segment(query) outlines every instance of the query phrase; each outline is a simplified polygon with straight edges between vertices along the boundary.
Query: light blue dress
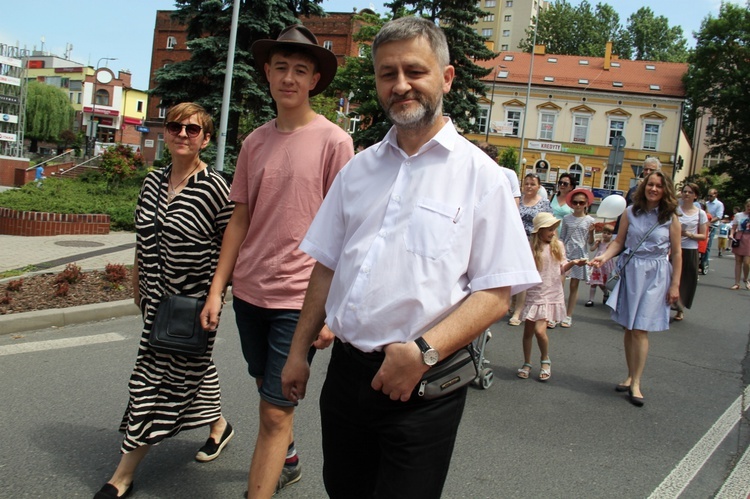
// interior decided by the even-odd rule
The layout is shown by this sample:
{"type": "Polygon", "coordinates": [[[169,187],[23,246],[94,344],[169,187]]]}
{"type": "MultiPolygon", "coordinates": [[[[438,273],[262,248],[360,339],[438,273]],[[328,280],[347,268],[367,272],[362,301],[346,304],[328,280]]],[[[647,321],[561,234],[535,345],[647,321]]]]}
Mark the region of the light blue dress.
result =
{"type": "MultiPolygon", "coordinates": [[[[672,268],[668,255],[670,244],[670,226],[673,220],[669,220],[655,228],[637,250],[621,274],[620,282],[610,295],[607,304],[612,309],[611,318],[620,325],[630,330],[635,329],[647,331],[661,331],[669,329],[669,315],[670,307],[667,301],[667,293],[671,282],[672,268]]],[[[625,245],[626,249],[620,257],[622,263],[643,237],[657,221],[658,210],[654,210],[634,216],[632,205],[626,209],[629,224],[625,245]]]]}

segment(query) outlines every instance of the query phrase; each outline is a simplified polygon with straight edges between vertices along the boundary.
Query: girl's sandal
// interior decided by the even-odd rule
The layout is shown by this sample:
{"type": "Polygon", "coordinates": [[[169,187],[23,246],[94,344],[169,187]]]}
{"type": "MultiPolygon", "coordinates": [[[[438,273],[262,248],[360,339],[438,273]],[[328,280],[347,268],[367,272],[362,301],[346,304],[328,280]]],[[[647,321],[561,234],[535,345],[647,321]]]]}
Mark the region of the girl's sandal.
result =
{"type": "Polygon", "coordinates": [[[550,367],[546,369],[543,366],[540,370],[539,377],[539,381],[545,382],[551,378],[551,361],[549,360],[542,360],[541,362],[542,366],[546,365],[550,367]]]}
{"type": "Polygon", "coordinates": [[[734,290],[739,290],[739,284],[736,284],[734,285],[729,289],[734,290]]]}
{"type": "Polygon", "coordinates": [[[684,318],[684,314],[683,312],[679,312],[675,315],[674,320],[675,321],[682,321],[684,318]]]}
{"type": "Polygon", "coordinates": [[[529,378],[532,365],[528,363],[524,363],[522,367],[517,370],[517,377],[523,379],[527,379],[529,378]]]}

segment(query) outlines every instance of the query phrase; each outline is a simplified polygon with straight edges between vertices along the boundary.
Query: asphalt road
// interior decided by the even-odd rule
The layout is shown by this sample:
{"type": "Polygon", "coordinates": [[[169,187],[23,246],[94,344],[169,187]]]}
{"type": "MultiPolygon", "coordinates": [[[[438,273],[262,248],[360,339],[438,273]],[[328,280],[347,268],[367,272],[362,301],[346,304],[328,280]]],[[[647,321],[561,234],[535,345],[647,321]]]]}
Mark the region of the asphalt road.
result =
{"type": "MultiPolygon", "coordinates": [[[[749,432],[747,385],[750,380],[748,354],[750,291],[730,291],[733,259],[714,259],[710,276],[701,277],[695,306],[668,332],[650,334],[651,348],[643,385],[646,407],[636,408],[613,388],[625,375],[621,332],[599,300],[594,308],[583,308],[587,289],[581,294],[573,328],[551,330],[552,379],[547,383],[517,379],[514,372],[521,364],[521,328],[495,324],[487,355],[495,374],[495,383],[487,390],[471,388],[444,494],[445,498],[549,498],[744,497],[750,492],[750,463],[735,464],[748,453],[749,432]]],[[[127,399],[126,386],[137,348],[141,319],[134,317],[0,337],[0,424],[3,430],[0,457],[0,497],[90,497],[107,480],[116,466],[121,436],[116,432],[127,399]]],[[[236,437],[215,462],[200,465],[192,458],[207,436],[207,430],[188,431],[152,449],[135,480],[135,498],[241,498],[257,427],[257,395],[242,362],[231,306],[225,312],[215,355],[221,378],[225,414],[237,430],[236,437]]],[[[278,498],[325,498],[321,475],[321,455],[317,399],[329,353],[325,351],[316,356],[308,397],[298,409],[295,433],[303,465],[303,480],[278,494],[278,498]]],[[[539,372],[538,356],[535,349],[534,376],[539,372]]]]}

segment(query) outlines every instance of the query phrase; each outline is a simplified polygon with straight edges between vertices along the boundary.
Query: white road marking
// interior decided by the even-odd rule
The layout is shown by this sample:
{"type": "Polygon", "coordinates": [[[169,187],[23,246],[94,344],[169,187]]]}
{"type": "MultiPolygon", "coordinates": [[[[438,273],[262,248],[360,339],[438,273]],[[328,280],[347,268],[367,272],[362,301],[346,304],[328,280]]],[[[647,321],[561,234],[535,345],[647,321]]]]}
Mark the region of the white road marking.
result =
{"type": "Polygon", "coordinates": [[[750,497],[750,445],[746,450],[742,457],[736,464],[734,469],[717,494],[713,499],[733,499],[750,497]]]}
{"type": "Polygon", "coordinates": [[[104,333],[95,335],[71,338],[24,343],[12,345],[0,346],[0,356],[59,349],[87,345],[119,341],[127,339],[126,337],[117,333],[104,333]]]}
{"type": "MultiPolygon", "coordinates": [[[[750,404],[750,385],[745,388],[742,396],[741,394],[687,454],[649,497],[653,499],[660,499],[677,498],[694,478],[716,449],[738,422],[750,404]]],[[[748,471],[740,472],[747,480],[748,471]]],[[[739,465],[735,467],[736,471],[739,465]]]]}

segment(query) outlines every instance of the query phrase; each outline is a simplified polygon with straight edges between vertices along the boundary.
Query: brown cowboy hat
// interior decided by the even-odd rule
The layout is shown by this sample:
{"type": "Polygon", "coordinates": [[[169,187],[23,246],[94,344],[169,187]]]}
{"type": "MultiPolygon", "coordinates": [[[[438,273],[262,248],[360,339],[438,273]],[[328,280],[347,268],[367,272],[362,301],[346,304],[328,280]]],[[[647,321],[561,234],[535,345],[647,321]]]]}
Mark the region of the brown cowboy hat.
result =
{"type": "Polygon", "coordinates": [[[264,74],[264,65],[268,60],[270,51],[277,46],[287,46],[291,48],[301,48],[317,59],[317,69],[320,74],[320,78],[314,89],[308,94],[312,97],[324,91],[336,75],[337,67],[337,58],[331,51],[320,46],[314,34],[307,28],[302,25],[293,25],[286,28],[281,32],[276,40],[268,39],[256,40],[251,47],[256,65],[264,74]]]}

